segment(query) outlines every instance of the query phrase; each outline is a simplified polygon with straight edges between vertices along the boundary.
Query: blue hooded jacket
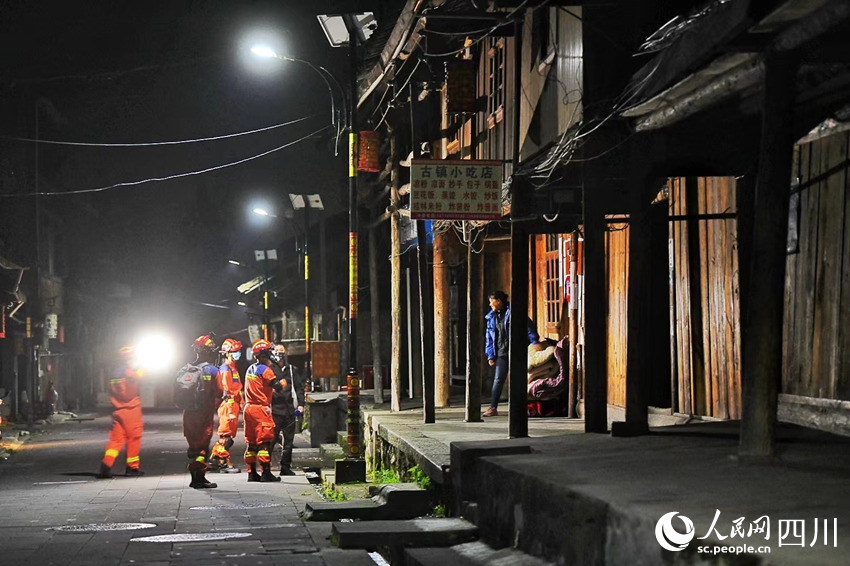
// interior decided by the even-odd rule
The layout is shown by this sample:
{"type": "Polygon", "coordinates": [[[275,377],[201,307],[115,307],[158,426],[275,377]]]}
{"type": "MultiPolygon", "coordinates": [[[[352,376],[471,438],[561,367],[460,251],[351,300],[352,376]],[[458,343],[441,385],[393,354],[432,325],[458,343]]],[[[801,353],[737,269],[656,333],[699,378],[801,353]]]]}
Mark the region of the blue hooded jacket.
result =
{"type": "MultiPolygon", "coordinates": [[[[485,317],[486,321],[485,344],[485,352],[488,360],[495,360],[497,356],[496,329],[497,324],[495,311],[491,310],[485,317]]],[[[539,341],[539,336],[535,328],[532,320],[528,317],[527,322],[527,329],[528,339],[530,344],[537,344],[539,341]]],[[[506,329],[510,329],[510,304],[505,306],[505,314],[504,321],[506,329]]]]}

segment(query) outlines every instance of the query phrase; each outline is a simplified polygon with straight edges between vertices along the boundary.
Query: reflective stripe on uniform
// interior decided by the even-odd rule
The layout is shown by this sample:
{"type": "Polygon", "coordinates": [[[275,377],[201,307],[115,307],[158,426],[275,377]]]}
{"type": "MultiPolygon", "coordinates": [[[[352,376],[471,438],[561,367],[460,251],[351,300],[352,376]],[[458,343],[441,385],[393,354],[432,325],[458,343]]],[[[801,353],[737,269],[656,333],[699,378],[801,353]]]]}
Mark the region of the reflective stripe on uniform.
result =
{"type": "Polygon", "coordinates": [[[105,453],[106,456],[116,458],[120,451],[119,450],[111,449],[107,449],[105,453]]]}

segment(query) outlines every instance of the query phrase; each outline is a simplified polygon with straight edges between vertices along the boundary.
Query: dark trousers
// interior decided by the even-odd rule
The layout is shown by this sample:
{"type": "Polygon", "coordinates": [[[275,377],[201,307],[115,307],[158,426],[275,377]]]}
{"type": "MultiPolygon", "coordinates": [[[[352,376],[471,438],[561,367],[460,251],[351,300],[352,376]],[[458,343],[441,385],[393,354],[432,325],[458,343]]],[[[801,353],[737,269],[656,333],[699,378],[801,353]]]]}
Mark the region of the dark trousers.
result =
{"type": "Polygon", "coordinates": [[[296,418],[294,412],[289,414],[273,414],[275,426],[275,443],[282,444],[280,465],[283,467],[291,467],[293,446],[295,433],[296,418]]]}

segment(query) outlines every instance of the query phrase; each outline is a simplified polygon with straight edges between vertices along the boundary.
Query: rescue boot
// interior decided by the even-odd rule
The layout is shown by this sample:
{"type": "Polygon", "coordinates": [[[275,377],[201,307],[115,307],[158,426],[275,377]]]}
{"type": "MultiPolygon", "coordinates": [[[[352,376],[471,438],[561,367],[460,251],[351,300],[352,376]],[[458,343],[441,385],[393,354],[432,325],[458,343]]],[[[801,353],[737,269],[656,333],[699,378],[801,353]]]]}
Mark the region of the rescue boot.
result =
{"type": "Polygon", "coordinates": [[[256,472],[256,468],[255,464],[250,464],[248,474],[248,482],[261,482],[261,476],[256,472]]]}
{"type": "Polygon", "coordinates": [[[280,469],[280,475],[281,477],[286,476],[292,476],[296,475],[294,471],[291,469],[290,465],[287,465],[282,463],[280,469]]]}
{"type": "Polygon", "coordinates": [[[222,467],[219,468],[218,473],[237,473],[242,472],[240,468],[233,466],[229,457],[222,467]]]}
{"type": "Polygon", "coordinates": [[[200,469],[191,471],[192,480],[189,486],[195,489],[201,489],[216,488],[217,484],[207,481],[205,477],[205,473],[203,469],[200,469]]]}
{"type": "Polygon", "coordinates": [[[262,474],[260,477],[260,482],[280,482],[281,478],[273,475],[270,468],[270,464],[264,464],[262,467],[262,474]]]}
{"type": "Polygon", "coordinates": [[[96,477],[102,479],[108,479],[113,477],[111,471],[111,467],[106,465],[105,463],[101,463],[99,472],[96,477]]]}
{"type": "Polygon", "coordinates": [[[139,477],[144,475],[144,471],[141,470],[137,468],[131,468],[127,467],[125,470],[125,477],[139,477]]]}

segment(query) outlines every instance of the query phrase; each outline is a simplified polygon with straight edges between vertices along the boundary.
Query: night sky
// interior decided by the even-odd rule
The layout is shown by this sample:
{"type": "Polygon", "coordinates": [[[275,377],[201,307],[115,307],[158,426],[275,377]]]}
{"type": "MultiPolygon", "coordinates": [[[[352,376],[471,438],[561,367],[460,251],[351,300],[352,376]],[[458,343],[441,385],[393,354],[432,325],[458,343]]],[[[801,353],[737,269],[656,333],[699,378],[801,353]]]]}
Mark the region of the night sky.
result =
{"type": "MultiPolygon", "coordinates": [[[[229,1],[133,3],[6,1],[0,5],[0,139],[0,193],[57,192],[77,191],[200,170],[241,160],[303,138],[330,124],[329,94],[317,74],[300,64],[254,58],[247,51],[254,41],[270,42],[277,51],[325,66],[342,78],[347,72],[344,53],[330,48],[316,19],[300,2],[237,2],[229,1]],[[269,126],[310,116],[296,125],[232,139],[168,146],[119,148],[37,145],[8,138],[17,137],[92,143],[146,143],[220,136],[269,126]]],[[[70,261],[59,269],[94,294],[109,294],[117,283],[132,288],[131,313],[136,319],[168,324],[182,319],[189,335],[213,327],[220,332],[246,326],[246,317],[238,308],[230,311],[197,306],[201,302],[235,306],[236,285],[252,277],[254,248],[279,247],[284,262],[295,257],[293,237],[300,232],[301,216],[291,217],[288,192],[321,193],[328,218],[346,210],[345,145],[335,158],[330,128],[321,134],[262,158],[214,172],[81,194],[42,197],[41,204],[56,221],[70,261]],[[271,206],[280,217],[263,222],[249,211],[256,205],[271,206]],[[225,263],[231,256],[252,265],[241,269],[225,263]]],[[[32,197],[0,198],[5,244],[13,259],[26,264],[26,231],[10,228],[32,215],[32,197]]]]}

